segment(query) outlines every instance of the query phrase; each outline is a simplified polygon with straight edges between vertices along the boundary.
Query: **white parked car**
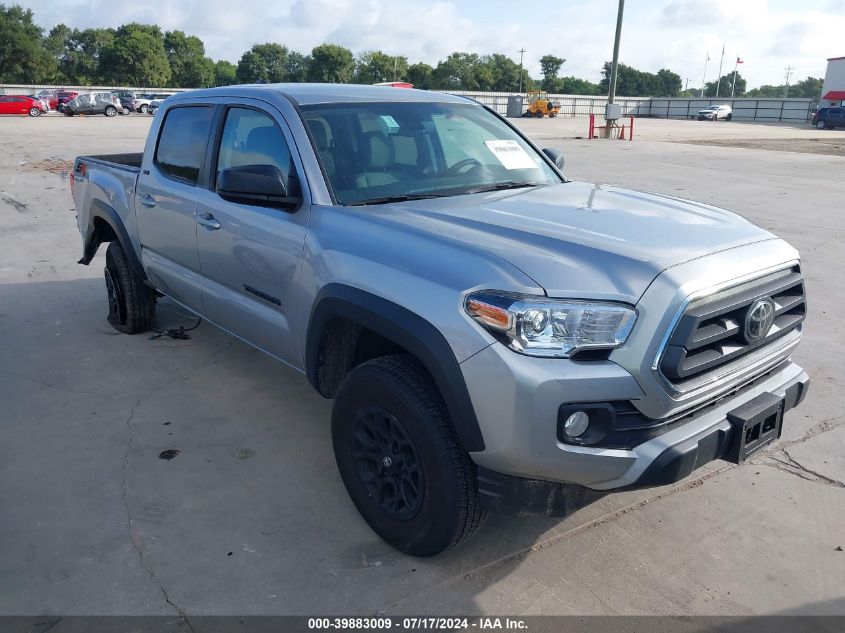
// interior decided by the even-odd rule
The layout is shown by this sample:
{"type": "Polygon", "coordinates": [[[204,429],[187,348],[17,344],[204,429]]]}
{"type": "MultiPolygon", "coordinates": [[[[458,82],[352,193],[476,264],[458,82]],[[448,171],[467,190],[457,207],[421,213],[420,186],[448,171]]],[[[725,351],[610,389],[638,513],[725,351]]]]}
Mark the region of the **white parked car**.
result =
{"type": "Polygon", "coordinates": [[[725,105],[712,105],[698,111],[697,118],[699,121],[706,120],[710,120],[715,121],[719,119],[732,120],[732,110],[731,106],[725,105]]]}

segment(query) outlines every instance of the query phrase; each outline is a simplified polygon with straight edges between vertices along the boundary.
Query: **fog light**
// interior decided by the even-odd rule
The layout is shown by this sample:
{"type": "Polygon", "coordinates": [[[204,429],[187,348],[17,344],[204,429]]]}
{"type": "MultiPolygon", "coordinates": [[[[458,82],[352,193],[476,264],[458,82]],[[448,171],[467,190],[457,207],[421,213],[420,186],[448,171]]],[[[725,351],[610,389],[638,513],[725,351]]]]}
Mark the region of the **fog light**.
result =
{"type": "Polygon", "coordinates": [[[577,437],[586,432],[590,422],[588,414],[583,411],[576,411],[569,416],[564,423],[564,432],[571,437],[577,437]]]}

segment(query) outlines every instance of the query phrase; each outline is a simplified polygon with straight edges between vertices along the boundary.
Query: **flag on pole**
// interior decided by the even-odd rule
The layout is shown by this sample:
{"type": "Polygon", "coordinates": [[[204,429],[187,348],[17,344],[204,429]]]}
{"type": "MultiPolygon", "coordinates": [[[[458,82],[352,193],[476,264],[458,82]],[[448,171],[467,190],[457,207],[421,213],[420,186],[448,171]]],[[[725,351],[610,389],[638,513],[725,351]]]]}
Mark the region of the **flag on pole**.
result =
{"type": "Polygon", "coordinates": [[[737,57],[736,63],[738,64],[742,64],[745,62],[739,57],[737,57]]]}

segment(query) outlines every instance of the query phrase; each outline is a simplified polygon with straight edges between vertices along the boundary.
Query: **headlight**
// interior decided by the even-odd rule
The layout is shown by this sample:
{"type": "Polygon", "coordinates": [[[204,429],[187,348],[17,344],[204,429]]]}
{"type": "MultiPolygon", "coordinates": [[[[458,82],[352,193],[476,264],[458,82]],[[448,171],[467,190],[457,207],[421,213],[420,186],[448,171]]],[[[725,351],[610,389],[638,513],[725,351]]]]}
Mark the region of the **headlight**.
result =
{"type": "Polygon", "coordinates": [[[510,348],[521,353],[533,356],[567,358],[580,351],[588,349],[613,349],[623,344],[633,327],[636,317],[635,309],[620,304],[569,300],[558,300],[485,291],[471,294],[465,299],[465,311],[486,329],[504,336],[510,348]]]}

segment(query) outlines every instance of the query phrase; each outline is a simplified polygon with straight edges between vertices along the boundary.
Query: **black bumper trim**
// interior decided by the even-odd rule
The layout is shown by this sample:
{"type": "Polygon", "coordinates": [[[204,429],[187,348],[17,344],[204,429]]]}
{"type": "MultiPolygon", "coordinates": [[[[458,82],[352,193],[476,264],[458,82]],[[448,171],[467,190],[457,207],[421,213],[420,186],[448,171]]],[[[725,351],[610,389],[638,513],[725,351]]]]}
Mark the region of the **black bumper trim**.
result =
{"type": "MultiPolygon", "coordinates": [[[[624,488],[626,490],[667,485],[675,483],[689,476],[695,470],[711,461],[725,457],[732,444],[734,427],[726,417],[716,428],[706,431],[679,444],[674,445],[664,450],[633,484],[624,488]]],[[[788,411],[801,403],[805,397],[809,386],[809,380],[797,382],[787,388],[784,397],[784,412],[788,411]]]]}

